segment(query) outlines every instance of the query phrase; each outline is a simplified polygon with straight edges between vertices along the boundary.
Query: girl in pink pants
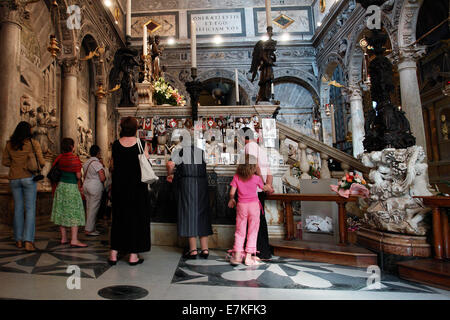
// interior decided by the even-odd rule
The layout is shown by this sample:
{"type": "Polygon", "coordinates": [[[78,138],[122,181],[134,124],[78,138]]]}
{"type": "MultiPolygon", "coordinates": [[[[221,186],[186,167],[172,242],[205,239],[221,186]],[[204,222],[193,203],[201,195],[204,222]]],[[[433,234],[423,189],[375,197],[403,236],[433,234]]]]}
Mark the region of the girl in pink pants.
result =
{"type": "Polygon", "coordinates": [[[259,221],[261,205],[258,198],[257,189],[258,187],[266,192],[266,187],[263,182],[262,178],[257,174],[257,159],[246,154],[245,164],[239,164],[237,170],[230,185],[231,189],[229,194],[230,198],[228,205],[231,209],[236,206],[236,222],[235,241],[233,249],[233,254],[230,260],[231,264],[236,265],[242,263],[245,257],[245,265],[253,265],[261,263],[255,258],[256,250],[256,246],[260,220],[259,221]],[[238,195],[238,200],[237,207],[234,197],[237,189],[238,195]],[[247,235],[247,241],[245,251],[246,255],[244,257],[244,242],[247,235]]]}

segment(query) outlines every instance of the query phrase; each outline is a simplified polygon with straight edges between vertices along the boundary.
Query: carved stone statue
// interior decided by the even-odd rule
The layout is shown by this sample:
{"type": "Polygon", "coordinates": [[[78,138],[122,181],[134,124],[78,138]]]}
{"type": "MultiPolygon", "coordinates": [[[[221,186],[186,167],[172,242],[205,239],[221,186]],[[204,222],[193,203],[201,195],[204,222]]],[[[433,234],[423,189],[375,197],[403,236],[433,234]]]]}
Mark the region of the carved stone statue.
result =
{"type": "Polygon", "coordinates": [[[253,82],[255,79],[258,71],[260,71],[259,80],[258,84],[260,88],[256,101],[257,104],[260,101],[271,101],[271,85],[273,81],[274,77],[273,72],[273,66],[275,66],[276,58],[275,54],[277,41],[270,39],[266,41],[261,40],[257,42],[254,48],[251,68],[250,71],[252,73],[252,77],[251,81],[253,82]]]}
{"type": "Polygon", "coordinates": [[[136,89],[135,85],[134,72],[134,68],[140,65],[138,59],[138,51],[131,48],[131,38],[127,35],[127,44],[125,48],[119,48],[116,52],[114,56],[114,65],[111,71],[110,76],[110,80],[111,88],[120,83],[122,94],[120,102],[118,107],[135,107],[135,101],[134,96],[136,89]]]}
{"type": "Polygon", "coordinates": [[[413,198],[413,196],[427,196],[432,195],[429,189],[427,177],[427,170],[428,166],[425,162],[425,154],[421,146],[413,146],[406,149],[398,149],[388,148],[381,151],[376,151],[364,154],[362,158],[362,163],[372,169],[368,177],[372,182],[368,184],[370,192],[369,206],[365,214],[364,221],[369,227],[382,231],[387,231],[413,235],[425,235],[429,226],[425,225],[423,220],[426,214],[430,209],[424,207],[421,200],[413,198]]]}

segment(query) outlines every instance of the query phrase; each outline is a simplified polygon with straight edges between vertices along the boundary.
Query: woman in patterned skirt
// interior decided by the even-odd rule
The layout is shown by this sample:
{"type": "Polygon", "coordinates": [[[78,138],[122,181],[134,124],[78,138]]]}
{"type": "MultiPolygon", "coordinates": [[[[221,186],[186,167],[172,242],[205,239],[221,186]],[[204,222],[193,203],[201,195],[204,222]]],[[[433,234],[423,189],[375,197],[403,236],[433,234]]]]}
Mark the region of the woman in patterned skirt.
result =
{"type": "Polygon", "coordinates": [[[54,194],[51,221],[60,226],[61,236],[61,244],[68,244],[66,230],[67,226],[71,228],[71,247],[87,247],[87,244],[81,243],[78,239],[78,226],[85,226],[85,214],[82,200],[80,192],[81,186],[80,182],[82,165],[80,159],[73,153],[74,147],[74,141],[70,138],[64,138],[61,145],[62,153],[54,161],[53,166],[58,166],[62,173],[61,178],[57,186],[54,194]]]}

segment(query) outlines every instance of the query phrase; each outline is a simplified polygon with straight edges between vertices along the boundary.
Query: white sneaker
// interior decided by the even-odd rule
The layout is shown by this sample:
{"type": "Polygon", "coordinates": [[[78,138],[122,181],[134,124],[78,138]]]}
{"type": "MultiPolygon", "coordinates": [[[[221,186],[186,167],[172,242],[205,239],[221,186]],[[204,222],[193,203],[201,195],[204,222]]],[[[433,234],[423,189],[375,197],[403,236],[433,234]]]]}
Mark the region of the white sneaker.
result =
{"type": "Polygon", "coordinates": [[[89,236],[99,236],[100,234],[101,233],[95,230],[92,232],[87,232],[86,235],[89,236]]]}

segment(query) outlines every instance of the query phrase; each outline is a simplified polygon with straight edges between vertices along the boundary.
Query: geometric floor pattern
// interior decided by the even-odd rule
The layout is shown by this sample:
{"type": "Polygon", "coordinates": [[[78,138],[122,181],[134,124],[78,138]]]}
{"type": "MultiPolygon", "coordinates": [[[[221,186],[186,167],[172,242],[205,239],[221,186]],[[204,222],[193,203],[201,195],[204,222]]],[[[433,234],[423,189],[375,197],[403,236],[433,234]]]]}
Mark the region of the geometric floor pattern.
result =
{"type": "Polygon", "coordinates": [[[250,300],[335,299],[425,299],[429,300],[450,299],[450,292],[402,280],[392,275],[381,273],[381,289],[367,288],[368,273],[366,269],[276,257],[262,265],[248,267],[244,265],[233,267],[225,260],[226,250],[211,249],[209,259],[186,260],[181,257],[182,249],[177,247],[153,246],[151,251],[142,254],[145,263],[133,267],[129,266],[124,256],[114,267],[107,264],[108,254],[109,222],[98,223],[97,228],[102,234],[97,237],[86,237],[82,229],[79,232],[80,240],[88,244],[88,248],[73,248],[59,243],[59,228],[51,223],[37,225],[35,245],[38,251],[29,253],[15,247],[11,228],[0,225],[0,299],[91,300],[115,299],[176,300],[250,300]],[[72,272],[66,272],[69,265],[77,265],[81,272],[80,289],[69,290],[67,283],[72,272]]]}
{"type": "Polygon", "coordinates": [[[4,238],[0,238],[0,272],[24,273],[67,277],[66,269],[70,265],[77,265],[81,271],[80,276],[83,278],[98,278],[111,267],[106,261],[108,256],[108,247],[104,246],[99,240],[91,240],[86,242],[90,245],[86,248],[70,248],[70,245],[61,245],[59,241],[39,236],[35,239],[36,251],[29,253],[22,249],[16,248],[14,240],[10,237],[4,238]]]}
{"type": "Polygon", "coordinates": [[[261,265],[253,266],[247,266],[243,265],[233,266],[222,257],[210,255],[208,259],[188,260],[181,258],[177,269],[171,283],[180,284],[237,287],[294,289],[314,289],[360,291],[376,290],[378,292],[435,293],[434,289],[418,284],[402,280],[392,275],[381,273],[379,287],[375,288],[370,279],[368,287],[368,279],[370,275],[365,268],[334,265],[325,263],[313,262],[277,257],[261,265]]]}

